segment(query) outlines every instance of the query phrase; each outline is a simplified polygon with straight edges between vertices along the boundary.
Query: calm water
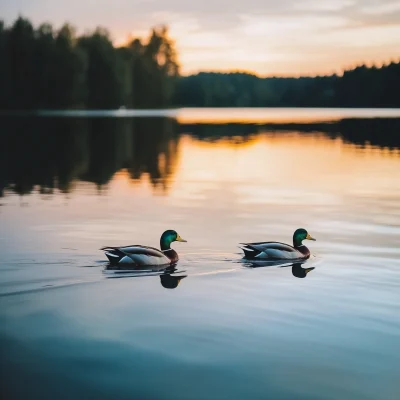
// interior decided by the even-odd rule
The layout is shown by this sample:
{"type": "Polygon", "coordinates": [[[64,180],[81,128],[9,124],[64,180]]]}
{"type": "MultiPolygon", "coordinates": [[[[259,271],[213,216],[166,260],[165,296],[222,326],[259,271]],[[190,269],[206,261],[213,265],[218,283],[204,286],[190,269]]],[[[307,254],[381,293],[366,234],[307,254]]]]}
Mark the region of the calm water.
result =
{"type": "Polygon", "coordinates": [[[381,111],[349,110],[185,110],[168,112],[168,117],[133,117],[122,110],[118,116],[50,115],[39,117],[1,117],[0,122],[0,311],[1,385],[9,399],[252,399],[369,399],[398,400],[400,396],[400,122],[400,110],[381,111]],[[134,274],[117,279],[103,272],[107,264],[99,248],[105,245],[145,244],[158,247],[159,235],[169,227],[189,241],[172,245],[182,257],[175,271],[134,274]],[[315,267],[304,279],[297,266],[251,268],[242,261],[238,242],[272,240],[290,243],[294,229],[304,226],[318,241],[308,243],[313,255],[303,267],[315,267]]]}

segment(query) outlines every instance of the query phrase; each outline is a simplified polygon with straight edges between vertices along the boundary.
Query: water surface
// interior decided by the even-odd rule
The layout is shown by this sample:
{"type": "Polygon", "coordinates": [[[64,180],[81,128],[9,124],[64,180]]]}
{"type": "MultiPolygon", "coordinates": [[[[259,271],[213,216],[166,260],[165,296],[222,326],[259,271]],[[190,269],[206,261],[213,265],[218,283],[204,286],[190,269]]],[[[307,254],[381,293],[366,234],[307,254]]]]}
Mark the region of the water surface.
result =
{"type": "Polygon", "coordinates": [[[284,111],[256,111],[257,116],[242,110],[181,110],[178,115],[135,117],[49,115],[0,118],[0,250],[0,331],[2,387],[8,398],[163,399],[398,399],[400,391],[398,367],[400,360],[400,119],[375,110],[370,113],[347,110],[321,111],[284,111]],[[175,270],[117,277],[104,274],[107,263],[99,248],[106,245],[144,244],[158,247],[159,236],[166,229],[174,229],[189,242],[173,244],[181,258],[175,270]],[[238,242],[272,240],[290,243],[294,229],[304,226],[318,241],[309,243],[313,256],[304,266],[250,268],[242,261],[238,242]],[[301,275],[301,268],[315,268],[301,275]]]}

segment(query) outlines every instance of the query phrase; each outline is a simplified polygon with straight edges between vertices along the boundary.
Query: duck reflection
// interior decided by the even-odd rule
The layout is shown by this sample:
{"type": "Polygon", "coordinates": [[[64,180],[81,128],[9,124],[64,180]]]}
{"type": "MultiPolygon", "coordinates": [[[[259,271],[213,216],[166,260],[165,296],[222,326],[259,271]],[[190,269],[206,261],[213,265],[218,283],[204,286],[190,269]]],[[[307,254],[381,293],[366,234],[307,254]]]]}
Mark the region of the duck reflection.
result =
{"type": "Polygon", "coordinates": [[[250,262],[246,261],[242,261],[245,267],[250,268],[270,267],[283,268],[291,267],[292,275],[297,278],[303,278],[307,277],[308,273],[315,269],[315,267],[303,268],[304,262],[288,263],[265,261],[250,262]]]}
{"type": "Polygon", "coordinates": [[[184,275],[176,276],[169,273],[165,273],[162,275],[160,275],[160,282],[163,287],[167,289],[173,289],[177,288],[182,279],[186,278],[188,276],[184,275]]]}
{"type": "Polygon", "coordinates": [[[292,265],[292,275],[295,277],[299,278],[303,278],[307,277],[307,274],[313,270],[315,269],[315,267],[305,268],[303,268],[301,263],[296,263],[292,265]]]}
{"type": "Polygon", "coordinates": [[[140,268],[124,267],[108,264],[103,271],[105,275],[109,278],[117,278],[136,277],[155,276],[159,276],[160,280],[161,286],[167,289],[173,289],[177,288],[181,281],[183,279],[187,277],[187,275],[174,275],[177,273],[181,273],[185,271],[178,271],[176,265],[172,265],[167,267],[155,267],[151,269],[147,268],[140,268]]]}

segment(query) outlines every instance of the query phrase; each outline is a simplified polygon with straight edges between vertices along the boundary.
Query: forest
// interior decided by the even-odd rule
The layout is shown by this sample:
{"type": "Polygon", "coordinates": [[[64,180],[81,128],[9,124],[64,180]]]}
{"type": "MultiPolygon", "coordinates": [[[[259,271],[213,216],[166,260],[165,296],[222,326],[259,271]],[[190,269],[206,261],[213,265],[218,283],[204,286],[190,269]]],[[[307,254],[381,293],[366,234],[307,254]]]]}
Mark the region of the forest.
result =
{"type": "Polygon", "coordinates": [[[400,62],[395,61],[379,67],[362,65],[346,71],[341,75],[284,78],[280,77],[261,77],[246,73],[231,73],[203,72],[188,76],[181,76],[176,48],[165,27],[152,28],[147,39],[133,38],[124,46],[118,47],[114,46],[109,33],[102,27],[78,37],[74,27],[66,24],[57,30],[47,23],[35,28],[27,18],[20,17],[8,27],[0,20],[0,110],[89,109],[146,108],[193,107],[400,107],[400,62]]]}
{"type": "Polygon", "coordinates": [[[400,107],[400,63],[393,62],[380,68],[361,66],[343,72],[342,76],[335,75],[327,76],[289,78],[275,77],[260,78],[255,75],[244,73],[201,73],[179,79],[175,99],[175,103],[181,106],[198,107],[400,107]]]}
{"type": "Polygon", "coordinates": [[[157,108],[166,107],[171,104],[174,89],[179,70],[173,43],[169,38],[167,29],[163,27],[152,29],[146,42],[138,38],[134,38],[124,47],[115,48],[106,29],[98,28],[93,32],[77,37],[75,28],[66,24],[56,31],[50,24],[43,24],[35,29],[29,20],[20,17],[8,28],[0,21],[0,109],[8,110],[57,109],[84,108],[91,109],[114,109],[123,106],[133,108],[157,108]]]}

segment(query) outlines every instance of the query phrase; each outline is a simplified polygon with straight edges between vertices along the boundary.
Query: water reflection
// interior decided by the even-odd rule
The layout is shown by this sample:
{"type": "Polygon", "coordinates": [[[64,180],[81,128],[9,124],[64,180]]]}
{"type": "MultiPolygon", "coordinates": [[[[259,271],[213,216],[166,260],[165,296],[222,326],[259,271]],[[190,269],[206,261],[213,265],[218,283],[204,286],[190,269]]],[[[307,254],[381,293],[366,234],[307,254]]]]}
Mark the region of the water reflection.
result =
{"type": "Polygon", "coordinates": [[[72,191],[77,180],[92,182],[101,190],[118,171],[125,169],[133,183],[147,176],[156,193],[167,194],[180,162],[180,139],[188,134],[199,140],[209,142],[225,140],[224,144],[244,145],[253,142],[265,134],[274,137],[283,137],[289,132],[304,135],[320,135],[329,140],[341,139],[345,143],[350,143],[359,146],[373,146],[377,149],[388,149],[398,155],[400,144],[400,119],[345,119],[332,123],[276,124],[179,124],[176,120],[168,118],[65,118],[1,117],[0,122],[0,195],[4,195],[6,187],[21,195],[32,192],[36,188],[43,194],[53,194],[55,189],[68,193],[72,191]]]}
{"type": "Polygon", "coordinates": [[[188,276],[183,275],[179,276],[175,276],[167,273],[167,274],[160,275],[160,281],[162,286],[167,289],[173,289],[177,288],[182,279],[186,278],[188,276]]]}
{"type": "Polygon", "coordinates": [[[177,288],[180,283],[188,275],[182,275],[183,271],[179,271],[176,264],[166,267],[142,267],[117,266],[109,264],[104,268],[104,274],[109,278],[124,278],[158,276],[160,279],[161,286],[167,289],[173,289],[177,288]]]}
{"type": "Polygon", "coordinates": [[[310,398],[371,399],[393,399],[399,388],[396,372],[400,361],[397,349],[400,327],[399,310],[400,161],[396,130],[376,119],[365,124],[376,124],[374,146],[363,141],[363,123],[354,121],[353,136],[341,132],[345,123],[277,126],[237,125],[228,126],[179,125],[173,120],[117,120],[74,118],[4,122],[0,130],[0,179],[6,191],[0,209],[1,286],[0,339],[6,351],[7,377],[15,378],[12,388],[27,388],[20,398],[49,398],[68,379],[68,397],[109,398],[146,398],[185,399],[187,388],[201,398],[206,387],[211,397],[264,399],[268,392],[275,399],[310,398]],[[176,269],[133,271],[107,270],[98,248],[135,242],[158,246],[159,233],[172,226],[188,240],[176,269]],[[288,235],[298,226],[306,226],[319,239],[312,247],[313,257],[307,263],[251,269],[238,260],[243,256],[236,246],[243,240],[255,242],[269,238],[287,243],[288,235]],[[29,207],[20,207],[21,198],[12,192],[12,184],[21,193],[34,192],[22,200],[29,207]],[[184,389],[170,384],[178,375],[186,385],[184,389]],[[46,388],[36,396],[28,393],[31,387],[46,388]],[[176,391],[162,391],[158,388],[175,387],[176,391]],[[131,276],[135,279],[104,279],[131,276]],[[163,381],[154,386],[154,376],[163,381]],[[84,265],[102,268],[79,268],[84,265]],[[72,192],[66,196],[58,190],[72,192]]]}
{"type": "Polygon", "coordinates": [[[28,194],[38,185],[40,193],[51,194],[56,188],[62,192],[71,192],[74,180],[82,180],[95,183],[99,188],[108,183],[116,172],[126,168],[132,180],[138,180],[144,175],[148,175],[155,189],[164,192],[168,187],[168,177],[174,173],[178,159],[178,144],[179,140],[176,121],[166,118],[115,119],[111,118],[87,119],[61,118],[26,118],[1,118],[0,177],[0,193],[7,187],[19,194],[28,194]]]}
{"type": "Polygon", "coordinates": [[[249,268],[263,268],[267,267],[280,268],[291,268],[292,275],[297,278],[306,278],[309,273],[315,269],[315,267],[305,267],[304,264],[307,264],[307,261],[303,262],[299,262],[291,263],[279,261],[249,261],[244,258],[241,262],[243,263],[244,267],[249,268]]]}
{"type": "Polygon", "coordinates": [[[292,275],[298,278],[303,278],[307,277],[307,274],[316,268],[314,267],[304,268],[303,269],[302,264],[298,263],[297,264],[293,264],[292,269],[292,275]]]}
{"type": "Polygon", "coordinates": [[[200,140],[214,141],[224,138],[229,138],[235,141],[243,142],[250,139],[253,135],[266,132],[281,132],[322,133],[332,139],[341,138],[345,142],[361,146],[371,145],[380,148],[399,149],[400,145],[400,136],[396,133],[400,131],[400,118],[376,118],[362,119],[348,118],[329,123],[325,122],[285,123],[264,124],[248,123],[236,123],[216,124],[202,123],[182,125],[183,131],[188,132],[200,140]]]}
{"type": "MultiPolygon", "coordinates": [[[[161,286],[167,289],[173,289],[177,288],[183,279],[188,277],[189,275],[185,274],[186,271],[178,269],[179,263],[166,267],[139,267],[119,266],[108,264],[103,271],[104,275],[108,278],[134,278],[155,277],[159,277],[161,286]]],[[[288,271],[291,270],[293,276],[297,278],[305,278],[316,267],[307,267],[303,264],[308,264],[309,262],[284,263],[281,261],[254,261],[250,262],[244,259],[237,261],[235,260],[245,268],[259,268],[264,267],[277,268],[281,268],[288,271]]],[[[230,268],[228,269],[224,269],[219,273],[224,273],[227,271],[233,271],[237,268],[230,268]]],[[[195,273],[189,274],[193,276],[208,274],[203,272],[195,273]]],[[[218,274],[218,271],[213,271],[212,274],[218,274]]],[[[226,260],[227,264],[233,260],[226,260]]]]}

